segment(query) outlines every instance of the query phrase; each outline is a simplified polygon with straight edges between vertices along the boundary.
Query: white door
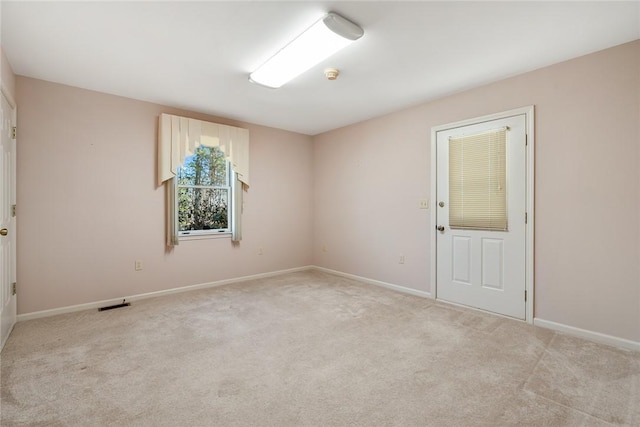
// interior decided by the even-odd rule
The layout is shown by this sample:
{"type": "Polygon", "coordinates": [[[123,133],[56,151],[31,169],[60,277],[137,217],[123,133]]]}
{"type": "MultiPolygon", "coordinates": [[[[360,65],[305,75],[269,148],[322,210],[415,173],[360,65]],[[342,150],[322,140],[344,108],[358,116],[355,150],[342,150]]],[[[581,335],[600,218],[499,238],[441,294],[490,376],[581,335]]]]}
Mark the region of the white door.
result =
{"type": "Polygon", "coordinates": [[[522,114],[465,126],[437,131],[436,136],[437,175],[436,194],[436,264],[436,298],[525,320],[526,312],[525,294],[526,236],[525,214],[526,207],[526,115],[522,114]],[[480,168],[460,161],[468,152],[467,159],[475,155],[483,159],[479,164],[490,158],[494,158],[499,150],[503,157],[494,161],[505,166],[494,167],[491,162],[487,163],[489,169],[496,170],[505,167],[498,185],[494,178],[488,179],[486,171],[477,172],[480,168]],[[483,221],[473,224],[472,204],[485,203],[491,198],[496,199],[501,198],[501,202],[490,202],[491,208],[478,208],[481,212],[498,210],[498,220],[491,220],[496,226],[485,226],[483,221]],[[491,181],[490,187],[495,187],[501,196],[487,196],[481,193],[473,193],[477,181],[484,180],[481,188],[491,181]],[[471,146],[488,134],[499,135],[501,149],[493,149],[491,145],[483,143],[471,146]],[[470,225],[460,221],[462,206],[470,213],[462,215],[471,218],[470,225]]]}
{"type": "Polygon", "coordinates": [[[15,122],[15,111],[2,93],[0,117],[1,121],[0,127],[1,139],[0,184],[0,298],[0,350],[6,341],[16,321],[16,297],[13,292],[13,284],[16,280],[15,248],[16,236],[15,218],[13,214],[13,205],[15,205],[15,172],[16,160],[15,139],[11,136],[15,122]]]}

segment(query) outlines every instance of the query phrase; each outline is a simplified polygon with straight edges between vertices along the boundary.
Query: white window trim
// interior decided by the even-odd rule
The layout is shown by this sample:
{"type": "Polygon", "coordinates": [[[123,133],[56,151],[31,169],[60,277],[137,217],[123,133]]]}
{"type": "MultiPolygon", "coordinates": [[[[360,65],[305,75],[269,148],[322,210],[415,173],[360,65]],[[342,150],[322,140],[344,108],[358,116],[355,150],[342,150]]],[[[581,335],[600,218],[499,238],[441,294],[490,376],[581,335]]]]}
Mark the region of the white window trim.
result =
{"type": "Polygon", "coordinates": [[[224,232],[211,233],[203,234],[195,234],[179,235],[178,239],[181,241],[204,240],[209,239],[229,239],[232,237],[232,233],[229,230],[224,232]]]}

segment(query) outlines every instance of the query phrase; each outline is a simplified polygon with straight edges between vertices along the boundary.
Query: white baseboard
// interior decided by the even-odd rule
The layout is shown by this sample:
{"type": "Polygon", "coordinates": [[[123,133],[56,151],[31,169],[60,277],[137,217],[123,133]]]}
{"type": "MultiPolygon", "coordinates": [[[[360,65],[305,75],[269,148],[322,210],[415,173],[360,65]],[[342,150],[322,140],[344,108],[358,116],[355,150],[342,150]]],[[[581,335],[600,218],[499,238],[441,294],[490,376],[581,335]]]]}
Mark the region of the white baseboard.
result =
{"type": "Polygon", "coordinates": [[[631,350],[640,351],[640,342],[625,339],[601,333],[575,327],[538,318],[534,318],[534,325],[564,333],[586,339],[592,341],[617,347],[625,348],[631,350]]]}
{"type": "Polygon", "coordinates": [[[313,269],[313,266],[304,266],[295,268],[264,273],[199,284],[135,295],[127,296],[94,302],[69,306],[53,309],[21,314],[16,317],[18,322],[68,313],[98,308],[121,303],[125,300],[129,302],[166,295],[216,287],[243,281],[265,278],[295,272],[313,269]]]}
{"type": "MultiPolygon", "coordinates": [[[[640,351],[640,342],[635,341],[583,329],[538,318],[533,318],[534,325],[586,339],[595,342],[636,351],[640,351]]],[[[433,298],[431,293],[375,280],[318,266],[313,266],[310,268],[320,271],[356,280],[365,283],[383,287],[393,290],[425,298],[433,298]]],[[[513,320],[518,320],[505,316],[494,313],[490,313],[502,317],[506,317],[513,320]]],[[[465,308],[475,310],[474,308],[460,305],[465,308]]],[[[439,300],[441,302],[452,304],[445,301],[439,300]]]]}
{"type": "MultiPolygon", "coordinates": [[[[368,278],[312,265],[246,276],[158,291],[128,296],[58,308],[17,315],[17,322],[47,317],[62,314],[98,308],[121,303],[124,299],[128,302],[189,291],[216,287],[239,282],[276,276],[288,273],[310,270],[315,270],[355,280],[365,283],[424,298],[432,298],[431,293],[368,278]]],[[[636,351],[640,351],[640,342],[630,340],[601,333],[587,330],[534,317],[534,325],[605,344],[636,351]]]]}
{"type": "Polygon", "coordinates": [[[408,294],[425,298],[432,298],[429,292],[422,291],[411,288],[401,286],[380,281],[363,277],[326,268],[317,266],[312,266],[313,269],[327,273],[332,274],[351,279],[381,287],[408,294]]]}

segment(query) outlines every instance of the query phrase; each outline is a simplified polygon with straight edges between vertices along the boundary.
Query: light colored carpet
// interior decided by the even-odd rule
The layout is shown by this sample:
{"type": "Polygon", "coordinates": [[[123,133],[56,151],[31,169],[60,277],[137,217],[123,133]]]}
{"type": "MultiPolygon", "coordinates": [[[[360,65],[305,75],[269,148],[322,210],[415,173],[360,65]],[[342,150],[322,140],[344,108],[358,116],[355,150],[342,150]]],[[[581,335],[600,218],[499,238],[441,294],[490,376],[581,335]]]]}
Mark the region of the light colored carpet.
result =
{"type": "Polygon", "coordinates": [[[506,426],[510,425],[571,426],[640,425],[640,354],[584,341],[518,322],[395,292],[324,273],[308,271],[135,302],[132,306],[104,312],[87,311],[18,323],[1,356],[1,425],[6,426],[25,425],[238,426],[242,425],[271,426],[506,426]]]}

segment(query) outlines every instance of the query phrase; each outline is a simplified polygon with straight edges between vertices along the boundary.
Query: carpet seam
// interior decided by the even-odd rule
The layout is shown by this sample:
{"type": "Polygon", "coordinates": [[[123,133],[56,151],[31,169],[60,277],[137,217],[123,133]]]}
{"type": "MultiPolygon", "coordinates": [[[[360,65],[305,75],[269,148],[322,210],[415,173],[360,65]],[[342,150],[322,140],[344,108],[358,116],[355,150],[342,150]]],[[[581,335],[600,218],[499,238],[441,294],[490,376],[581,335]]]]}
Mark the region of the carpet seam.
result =
{"type": "Polygon", "coordinates": [[[605,423],[608,425],[614,426],[617,425],[595,415],[589,413],[577,408],[572,407],[547,397],[539,394],[534,391],[528,390],[523,390],[527,393],[530,393],[535,395],[544,400],[551,403],[565,408],[570,410],[592,418],[596,419],[605,423]]]}
{"type": "MultiPolygon", "coordinates": [[[[541,361],[544,356],[547,352],[548,349],[556,338],[558,333],[554,332],[552,337],[546,345],[538,358],[535,364],[531,370],[527,378],[523,383],[522,388],[523,391],[527,391],[529,390],[525,390],[526,385],[530,380],[541,361]]],[[[533,392],[534,394],[538,395],[537,393],[533,392]]]]}

